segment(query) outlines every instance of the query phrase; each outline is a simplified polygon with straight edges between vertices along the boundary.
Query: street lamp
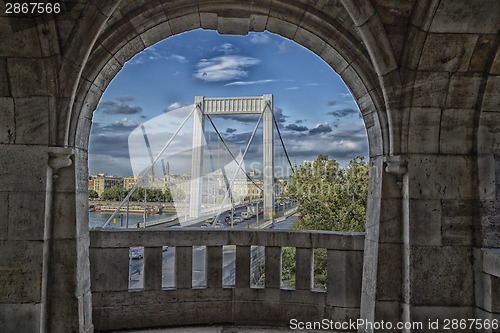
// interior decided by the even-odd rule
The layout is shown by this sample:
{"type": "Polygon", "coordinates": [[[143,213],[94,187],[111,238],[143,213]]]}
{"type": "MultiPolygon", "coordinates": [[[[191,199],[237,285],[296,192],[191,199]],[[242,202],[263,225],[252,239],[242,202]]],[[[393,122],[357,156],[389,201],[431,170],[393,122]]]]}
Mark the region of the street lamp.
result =
{"type": "MultiPolygon", "coordinates": [[[[127,204],[126,221],[126,227],[128,230],[129,224],[129,203],[130,197],[127,198],[127,204]]],[[[129,191],[129,190],[126,189],[122,190],[125,192],[128,197],[129,191]]]]}

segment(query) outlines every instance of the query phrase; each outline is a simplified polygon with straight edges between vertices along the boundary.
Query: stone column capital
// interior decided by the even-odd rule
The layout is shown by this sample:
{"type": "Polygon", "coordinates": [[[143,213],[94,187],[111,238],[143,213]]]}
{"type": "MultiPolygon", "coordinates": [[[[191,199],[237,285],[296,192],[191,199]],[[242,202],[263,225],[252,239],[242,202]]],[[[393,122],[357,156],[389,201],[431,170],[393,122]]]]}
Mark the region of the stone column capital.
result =
{"type": "Polygon", "coordinates": [[[52,169],[54,177],[57,177],[58,170],[62,168],[69,167],[73,162],[71,158],[74,154],[73,150],[69,148],[57,147],[50,147],[48,152],[49,156],[48,165],[52,169]]]}
{"type": "Polygon", "coordinates": [[[408,169],[407,168],[407,162],[406,158],[400,155],[391,155],[393,156],[389,156],[385,157],[384,161],[386,165],[385,167],[385,171],[390,174],[392,174],[400,177],[407,173],[408,169]]]}

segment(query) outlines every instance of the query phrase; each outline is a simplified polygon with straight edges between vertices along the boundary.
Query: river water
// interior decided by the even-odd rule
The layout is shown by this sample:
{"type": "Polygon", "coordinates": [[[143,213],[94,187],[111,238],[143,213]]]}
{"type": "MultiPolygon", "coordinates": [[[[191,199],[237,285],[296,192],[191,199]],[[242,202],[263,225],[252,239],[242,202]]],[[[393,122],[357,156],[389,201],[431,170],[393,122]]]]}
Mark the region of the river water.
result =
{"type": "MultiPolygon", "coordinates": [[[[113,213],[93,212],[89,212],[89,227],[92,228],[102,227],[113,213]]],[[[142,213],[129,213],[129,226],[136,225],[143,222],[144,220],[142,213]]],[[[110,228],[117,227],[126,226],[126,214],[118,214],[115,216],[116,220],[116,224],[112,222],[109,225],[110,228]]],[[[160,219],[164,219],[170,217],[174,217],[174,214],[162,213],[164,214],[147,214],[147,221],[151,221],[160,219]]]]}

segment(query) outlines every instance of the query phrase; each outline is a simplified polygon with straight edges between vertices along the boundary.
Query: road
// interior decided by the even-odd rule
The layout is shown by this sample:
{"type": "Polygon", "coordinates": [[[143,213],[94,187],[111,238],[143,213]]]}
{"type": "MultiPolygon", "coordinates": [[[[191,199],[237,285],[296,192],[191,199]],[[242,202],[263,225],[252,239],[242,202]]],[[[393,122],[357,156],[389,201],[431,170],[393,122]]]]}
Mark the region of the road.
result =
{"type": "MultiPolygon", "coordinates": [[[[193,249],[193,262],[192,285],[195,287],[201,287],[206,286],[205,267],[205,259],[206,251],[204,246],[195,246],[193,249]]],[[[175,247],[169,247],[168,249],[164,249],[162,267],[162,287],[167,288],[171,288],[175,287],[174,267],[175,247]]],[[[143,259],[130,259],[130,289],[143,288],[143,259]]],[[[235,256],[236,246],[223,246],[223,267],[235,265],[235,256]]],[[[258,223],[256,217],[244,221],[233,225],[234,229],[249,228],[258,228],[262,226],[263,221],[261,215],[258,223]]],[[[278,207],[275,218],[283,217],[284,212],[295,206],[287,205],[278,207]]],[[[235,209],[234,216],[241,216],[241,212],[246,211],[246,207],[235,209]]],[[[223,220],[225,216],[230,215],[231,211],[225,211],[218,219],[223,220]]],[[[200,222],[189,227],[195,227],[199,226],[204,222],[200,222]]],[[[224,272],[227,274],[232,270],[228,267],[224,272]]],[[[223,280],[227,277],[224,275],[223,280]]]]}

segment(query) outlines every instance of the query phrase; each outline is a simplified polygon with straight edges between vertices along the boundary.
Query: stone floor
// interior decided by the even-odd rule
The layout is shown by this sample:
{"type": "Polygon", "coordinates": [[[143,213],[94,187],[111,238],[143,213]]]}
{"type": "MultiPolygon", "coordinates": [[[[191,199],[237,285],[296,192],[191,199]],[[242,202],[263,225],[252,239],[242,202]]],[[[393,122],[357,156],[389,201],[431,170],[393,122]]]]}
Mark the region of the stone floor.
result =
{"type": "Polygon", "coordinates": [[[261,327],[257,328],[253,327],[233,326],[201,326],[197,327],[183,327],[175,328],[153,329],[146,330],[116,331],[111,333],[262,333],[291,332],[291,331],[304,333],[305,332],[310,333],[318,331],[292,330],[284,328],[266,327],[261,327]]]}

